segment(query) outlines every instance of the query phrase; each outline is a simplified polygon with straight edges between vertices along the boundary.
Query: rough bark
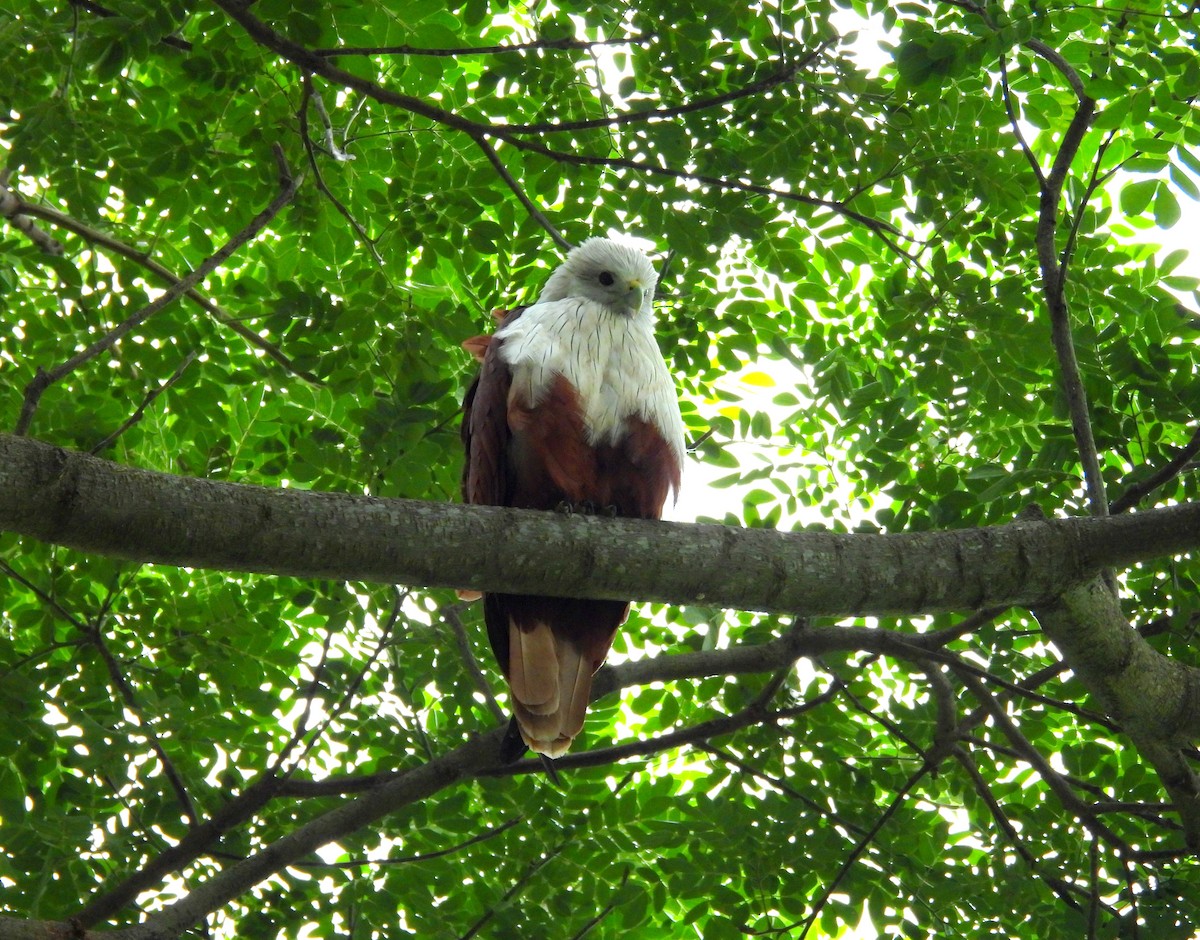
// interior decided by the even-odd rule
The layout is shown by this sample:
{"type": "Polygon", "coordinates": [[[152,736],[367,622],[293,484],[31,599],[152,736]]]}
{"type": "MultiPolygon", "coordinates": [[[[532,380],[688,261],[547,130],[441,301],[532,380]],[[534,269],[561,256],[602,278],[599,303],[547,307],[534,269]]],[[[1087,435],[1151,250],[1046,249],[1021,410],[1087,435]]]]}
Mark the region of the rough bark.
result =
{"type": "Polygon", "coordinates": [[[1130,625],[1106,579],[1098,577],[1033,610],[1040,626],[1102,710],[1122,727],[1143,757],[1155,768],[1178,811],[1189,847],[1200,851],[1200,781],[1181,750],[1200,737],[1200,671],[1169,658],[1157,651],[1130,625]]]}
{"type": "Polygon", "coordinates": [[[1113,518],[1036,521],[944,532],[884,535],[795,532],[602,518],[280,489],[211,481],[140,470],[11,435],[0,435],[0,529],[88,552],[180,566],[307,577],[647,601],[834,616],[927,613],[1014,605],[1036,607],[1087,581],[1103,568],[1183,552],[1200,545],[1200,502],[1113,518]]]}

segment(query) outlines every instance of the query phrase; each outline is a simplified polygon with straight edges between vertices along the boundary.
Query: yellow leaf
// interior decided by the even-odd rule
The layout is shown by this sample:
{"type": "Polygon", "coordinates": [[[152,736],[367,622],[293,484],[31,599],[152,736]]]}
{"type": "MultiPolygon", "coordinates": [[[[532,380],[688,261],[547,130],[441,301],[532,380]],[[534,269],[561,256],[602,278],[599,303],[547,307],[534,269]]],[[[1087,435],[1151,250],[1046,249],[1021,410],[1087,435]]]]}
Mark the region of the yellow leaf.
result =
{"type": "Polygon", "coordinates": [[[741,380],[742,384],[758,387],[770,388],[776,385],[775,379],[771,376],[761,371],[756,371],[742,375],[741,380]]]}

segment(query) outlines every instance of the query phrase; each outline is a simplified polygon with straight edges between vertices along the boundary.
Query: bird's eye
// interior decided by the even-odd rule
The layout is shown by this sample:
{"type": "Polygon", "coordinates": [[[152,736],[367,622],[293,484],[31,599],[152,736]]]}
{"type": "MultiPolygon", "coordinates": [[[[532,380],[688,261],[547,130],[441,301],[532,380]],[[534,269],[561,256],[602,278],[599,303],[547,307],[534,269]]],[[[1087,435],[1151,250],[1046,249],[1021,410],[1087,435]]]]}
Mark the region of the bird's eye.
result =
{"type": "Polygon", "coordinates": [[[600,273],[599,278],[599,282],[604,286],[610,286],[614,283],[615,279],[612,273],[605,271],[600,273]]]}

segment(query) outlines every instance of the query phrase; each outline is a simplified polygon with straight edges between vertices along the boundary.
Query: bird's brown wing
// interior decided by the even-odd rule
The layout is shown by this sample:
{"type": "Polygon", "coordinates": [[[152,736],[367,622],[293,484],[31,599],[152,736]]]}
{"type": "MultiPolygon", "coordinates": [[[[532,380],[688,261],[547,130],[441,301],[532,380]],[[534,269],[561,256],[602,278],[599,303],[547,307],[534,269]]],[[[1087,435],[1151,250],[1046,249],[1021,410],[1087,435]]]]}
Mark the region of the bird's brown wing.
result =
{"type": "MultiPolygon", "coordinates": [[[[464,501],[471,504],[507,505],[510,490],[507,453],[511,436],[507,418],[507,405],[512,379],[511,371],[499,354],[504,341],[491,336],[480,336],[466,340],[462,346],[481,361],[480,371],[464,397],[461,433],[465,455],[461,487],[464,501]]],[[[523,308],[515,308],[503,321],[508,323],[519,317],[523,308]]]]}

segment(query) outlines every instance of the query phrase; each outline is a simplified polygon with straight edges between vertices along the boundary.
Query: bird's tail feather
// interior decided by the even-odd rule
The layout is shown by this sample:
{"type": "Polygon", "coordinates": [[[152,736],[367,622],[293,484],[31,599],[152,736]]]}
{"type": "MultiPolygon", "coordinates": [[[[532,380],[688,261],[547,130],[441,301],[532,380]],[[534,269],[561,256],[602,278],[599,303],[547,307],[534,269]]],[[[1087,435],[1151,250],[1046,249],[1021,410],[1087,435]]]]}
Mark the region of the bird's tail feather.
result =
{"type": "Polygon", "coordinates": [[[509,621],[509,678],[515,717],[523,738],[531,750],[554,758],[565,752],[582,729],[592,686],[592,670],[582,651],[572,643],[554,634],[548,624],[539,622],[527,631],[509,621]]]}

